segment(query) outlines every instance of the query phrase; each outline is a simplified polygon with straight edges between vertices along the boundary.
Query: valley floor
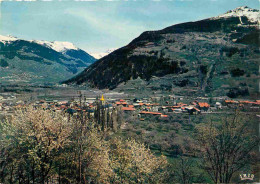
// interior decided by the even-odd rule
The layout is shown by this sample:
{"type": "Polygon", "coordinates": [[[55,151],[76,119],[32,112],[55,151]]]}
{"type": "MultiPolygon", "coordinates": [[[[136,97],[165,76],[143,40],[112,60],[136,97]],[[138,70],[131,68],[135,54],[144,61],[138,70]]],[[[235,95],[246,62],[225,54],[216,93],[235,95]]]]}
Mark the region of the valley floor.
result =
{"type": "Polygon", "coordinates": [[[122,121],[117,132],[111,135],[114,137],[120,136],[125,139],[132,138],[143,143],[152,150],[155,155],[165,155],[170,162],[175,162],[178,157],[186,157],[195,160],[199,159],[198,146],[194,140],[195,132],[196,127],[200,124],[218,123],[224,119],[231,116],[235,111],[239,110],[242,117],[246,118],[247,123],[255,130],[254,134],[258,136],[259,124],[260,106],[259,101],[250,101],[247,99],[238,99],[234,100],[226,97],[208,97],[178,96],[170,93],[169,91],[163,92],[136,94],[132,93],[127,94],[119,91],[106,91],[96,90],[84,87],[78,87],[62,85],[50,86],[21,86],[17,85],[7,86],[0,86],[0,121],[4,116],[12,114],[16,108],[25,107],[31,105],[56,111],[77,112],[89,112],[91,115],[95,109],[95,102],[104,99],[108,113],[110,108],[118,107],[122,112],[122,121]]]}

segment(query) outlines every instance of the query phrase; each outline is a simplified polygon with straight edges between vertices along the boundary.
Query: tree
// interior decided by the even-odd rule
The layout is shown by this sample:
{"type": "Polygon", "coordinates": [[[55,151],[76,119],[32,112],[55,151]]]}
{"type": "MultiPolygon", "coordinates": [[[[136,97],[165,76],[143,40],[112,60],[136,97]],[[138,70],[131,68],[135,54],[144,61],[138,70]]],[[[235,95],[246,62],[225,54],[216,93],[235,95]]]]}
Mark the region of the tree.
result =
{"type": "Polygon", "coordinates": [[[203,159],[203,164],[204,168],[210,176],[215,183],[228,183],[231,181],[233,174],[239,171],[249,163],[251,158],[251,153],[258,144],[260,139],[255,136],[243,117],[237,112],[233,116],[227,117],[220,122],[211,122],[208,124],[201,124],[196,127],[196,137],[197,141],[200,146],[201,150],[201,155],[203,159]]]}
{"type": "MultiPolygon", "coordinates": [[[[112,167],[116,174],[117,182],[124,183],[160,183],[165,178],[161,177],[165,174],[163,171],[167,165],[167,161],[164,156],[158,157],[152,154],[150,150],[146,148],[144,144],[141,144],[132,139],[124,141],[120,138],[116,138],[110,141],[111,155],[112,167]]],[[[111,182],[114,183],[113,179],[111,182]]]]}
{"type": "MultiPolygon", "coordinates": [[[[49,174],[53,168],[53,160],[59,153],[60,149],[67,145],[69,142],[68,138],[71,132],[70,125],[71,122],[61,114],[55,113],[49,110],[35,109],[31,107],[23,111],[21,110],[17,110],[10,120],[5,121],[1,123],[2,134],[2,138],[1,142],[3,146],[1,151],[5,151],[0,156],[6,156],[10,159],[5,158],[6,166],[10,168],[9,172],[12,171],[10,177],[10,183],[14,182],[17,180],[30,180],[37,183],[44,183],[49,176],[49,174]],[[19,172],[24,169],[27,172],[19,172]]],[[[3,177],[2,180],[6,180],[3,177]]]]}
{"type": "Polygon", "coordinates": [[[114,107],[111,114],[111,127],[113,131],[117,131],[118,125],[117,116],[118,118],[118,113],[116,109],[114,107]]]}
{"type": "Polygon", "coordinates": [[[0,183],[80,183],[78,184],[94,183],[160,183],[167,164],[165,157],[156,157],[145,145],[132,140],[123,140],[119,138],[108,137],[106,131],[102,131],[102,124],[98,124],[94,119],[88,119],[82,112],[67,119],[67,114],[29,107],[28,109],[20,110],[15,113],[11,119],[0,123],[0,183]]]}
{"type": "Polygon", "coordinates": [[[199,178],[200,175],[196,173],[197,169],[197,165],[195,161],[191,158],[183,157],[179,157],[173,164],[175,180],[178,182],[180,182],[182,184],[187,184],[195,182],[195,178],[199,178]]]}

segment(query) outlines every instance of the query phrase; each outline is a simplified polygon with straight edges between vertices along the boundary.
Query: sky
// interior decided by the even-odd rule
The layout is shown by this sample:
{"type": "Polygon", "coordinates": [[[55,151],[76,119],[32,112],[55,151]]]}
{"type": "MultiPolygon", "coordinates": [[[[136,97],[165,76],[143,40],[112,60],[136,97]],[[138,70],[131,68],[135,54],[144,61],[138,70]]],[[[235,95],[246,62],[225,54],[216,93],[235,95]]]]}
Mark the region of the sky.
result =
{"type": "Polygon", "coordinates": [[[139,36],[142,32],[152,30],[158,30],[179,23],[199,20],[219,15],[238,7],[247,5],[248,7],[259,9],[259,0],[152,0],[147,0],[109,1],[99,0],[95,1],[81,0],[77,0],[73,1],[67,0],[60,1],[56,0],[52,1],[47,0],[43,1],[28,2],[22,1],[0,1],[0,35],[11,35],[19,38],[31,40],[64,41],[72,42],[78,47],[90,53],[96,53],[103,52],[111,48],[119,48],[127,45],[130,41],[139,36]]]}

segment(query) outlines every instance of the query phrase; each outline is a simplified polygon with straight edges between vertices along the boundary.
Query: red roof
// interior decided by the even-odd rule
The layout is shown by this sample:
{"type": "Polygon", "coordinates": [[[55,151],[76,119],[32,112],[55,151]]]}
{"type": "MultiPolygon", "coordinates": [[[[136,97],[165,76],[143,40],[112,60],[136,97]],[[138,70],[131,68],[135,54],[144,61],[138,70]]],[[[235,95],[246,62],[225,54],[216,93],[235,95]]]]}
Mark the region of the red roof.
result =
{"type": "Polygon", "coordinates": [[[172,108],[180,108],[182,106],[172,106],[172,108]]]}
{"type": "Polygon", "coordinates": [[[168,117],[168,115],[161,115],[161,117],[168,117]]]}
{"type": "Polygon", "coordinates": [[[121,110],[126,111],[135,111],[137,109],[130,107],[122,107],[121,110]]]}
{"type": "Polygon", "coordinates": [[[128,107],[134,108],[134,105],[128,105],[128,107]]]}
{"type": "Polygon", "coordinates": [[[144,103],[139,103],[140,106],[144,105],[144,103]]]}
{"type": "Polygon", "coordinates": [[[226,103],[239,103],[237,101],[231,100],[225,100],[226,103]]]}
{"type": "Polygon", "coordinates": [[[246,101],[238,101],[241,103],[252,103],[252,104],[256,102],[246,101]]]}
{"type": "Polygon", "coordinates": [[[162,115],[162,113],[156,112],[151,112],[145,111],[141,111],[140,114],[149,114],[158,115],[162,115]]]}
{"type": "Polygon", "coordinates": [[[126,101],[122,99],[118,100],[121,102],[125,102],[126,101]]]}
{"type": "Polygon", "coordinates": [[[208,103],[204,102],[200,102],[198,103],[199,107],[210,107],[210,105],[208,103]]]}
{"type": "Polygon", "coordinates": [[[114,102],[118,105],[127,105],[127,102],[114,102]]]}

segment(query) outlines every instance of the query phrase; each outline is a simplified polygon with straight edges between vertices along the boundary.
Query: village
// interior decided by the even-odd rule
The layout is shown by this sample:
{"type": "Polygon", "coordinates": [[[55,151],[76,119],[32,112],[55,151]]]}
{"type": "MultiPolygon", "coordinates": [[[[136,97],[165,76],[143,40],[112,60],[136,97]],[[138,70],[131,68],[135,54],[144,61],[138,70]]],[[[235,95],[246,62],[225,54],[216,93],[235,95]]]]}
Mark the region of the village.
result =
{"type": "Polygon", "coordinates": [[[94,112],[97,107],[97,103],[101,105],[101,108],[109,110],[116,109],[124,112],[124,114],[131,115],[137,117],[141,121],[151,117],[168,118],[169,115],[179,113],[184,113],[192,115],[200,114],[215,113],[228,113],[227,109],[233,109],[238,108],[242,110],[246,110],[248,112],[252,111],[254,112],[259,110],[260,106],[260,100],[253,101],[245,100],[234,100],[223,98],[214,99],[216,100],[210,103],[208,98],[199,97],[194,100],[185,99],[184,97],[172,95],[157,97],[143,98],[139,99],[135,98],[115,99],[110,97],[106,98],[106,95],[97,96],[96,98],[87,98],[81,94],[77,97],[70,100],[50,100],[46,99],[42,100],[28,101],[18,100],[14,94],[10,94],[3,96],[0,95],[0,114],[5,115],[11,114],[13,112],[18,109],[25,108],[29,106],[32,106],[36,108],[42,108],[47,110],[51,110],[57,112],[65,112],[71,114],[76,114],[80,112],[84,112],[89,114],[90,116],[94,116],[94,112]]]}

